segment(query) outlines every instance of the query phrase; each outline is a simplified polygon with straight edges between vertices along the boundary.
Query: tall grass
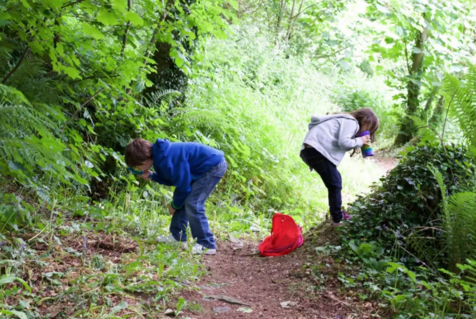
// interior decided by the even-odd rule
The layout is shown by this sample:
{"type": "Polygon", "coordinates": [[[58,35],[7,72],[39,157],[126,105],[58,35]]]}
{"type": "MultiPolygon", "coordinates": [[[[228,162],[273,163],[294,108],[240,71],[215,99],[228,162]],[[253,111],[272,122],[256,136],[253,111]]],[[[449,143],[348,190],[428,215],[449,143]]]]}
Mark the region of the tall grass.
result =
{"type": "MultiPolygon", "coordinates": [[[[190,81],[186,109],[179,111],[179,120],[172,130],[179,140],[197,140],[224,150],[229,163],[229,172],[213,196],[209,211],[213,226],[234,231],[260,227],[266,229],[272,213],[276,210],[291,214],[307,227],[321,220],[327,211],[327,190],[315,172],[311,173],[298,156],[311,114],[324,114],[342,109],[342,105],[334,104],[336,92],[358,82],[358,89],[382,95],[381,103],[387,103],[387,93],[381,85],[375,85],[380,79],[367,78],[358,72],[342,74],[336,69],[319,71],[308,61],[285,55],[283,48],[273,44],[256,26],[243,29],[236,27],[232,36],[226,40],[211,39],[204,44],[196,61],[194,75],[190,81]]],[[[344,181],[344,201],[348,202],[380,177],[384,172],[370,160],[363,160],[357,156],[351,159],[347,157],[339,167],[344,181]]],[[[386,105],[378,105],[384,110],[386,105]]]]}

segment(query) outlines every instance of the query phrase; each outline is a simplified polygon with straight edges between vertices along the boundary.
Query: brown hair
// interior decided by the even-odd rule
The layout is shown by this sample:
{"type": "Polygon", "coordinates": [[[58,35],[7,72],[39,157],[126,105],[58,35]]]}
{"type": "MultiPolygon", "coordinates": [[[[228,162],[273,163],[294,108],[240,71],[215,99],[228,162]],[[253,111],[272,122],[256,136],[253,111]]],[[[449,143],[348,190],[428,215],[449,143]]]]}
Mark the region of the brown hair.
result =
{"type": "Polygon", "coordinates": [[[148,160],[152,160],[152,143],[146,140],[138,138],[128,144],[125,151],[125,158],[126,164],[130,167],[135,167],[140,165],[144,163],[148,160]]]}
{"type": "Polygon", "coordinates": [[[373,143],[375,140],[375,134],[378,129],[379,125],[379,120],[373,111],[369,108],[361,108],[350,113],[351,116],[355,118],[358,122],[360,127],[359,132],[355,135],[357,136],[365,131],[370,131],[370,141],[373,143]]]}

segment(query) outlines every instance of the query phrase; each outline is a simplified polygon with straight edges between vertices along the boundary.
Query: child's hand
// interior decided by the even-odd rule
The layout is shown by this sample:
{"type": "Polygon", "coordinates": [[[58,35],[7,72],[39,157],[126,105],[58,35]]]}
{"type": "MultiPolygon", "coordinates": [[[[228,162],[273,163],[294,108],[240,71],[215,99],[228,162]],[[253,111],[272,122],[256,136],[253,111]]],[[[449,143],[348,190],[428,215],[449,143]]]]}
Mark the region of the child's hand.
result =
{"type": "Polygon", "coordinates": [[[145,172],[143,172],[145,173],[139,176],[140,177],[144,179],[144,180],[149,181],[151,180],[149,176],[150,176],[150,172],[149,170],[145,172]]]}
{"type": "Polygon", "coordinates": [[[174,209],[170,204],[168,207],[169,214],[170,212],[171,216],[172,214],[173,216],[176,211],[176,209],[174,209]]]}
{"type": "Polygon", "coordinates": [[[370,141],[370,135],[366,135],[359,137],[362,139],[363,143],[364,144],[368,144],[370,141]]]}

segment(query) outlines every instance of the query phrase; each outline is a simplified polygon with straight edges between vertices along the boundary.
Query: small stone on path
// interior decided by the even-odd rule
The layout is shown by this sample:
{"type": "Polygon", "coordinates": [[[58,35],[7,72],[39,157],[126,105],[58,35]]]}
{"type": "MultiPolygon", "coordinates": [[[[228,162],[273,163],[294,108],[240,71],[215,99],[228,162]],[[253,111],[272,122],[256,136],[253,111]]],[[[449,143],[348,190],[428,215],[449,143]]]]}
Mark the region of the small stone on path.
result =
{"type": "Polygon", "coordinates": [[[223,313],[231,311],[231,309],[232,308],[228,307],[224,306],[226,307],[214,307],[213,310],[214,312],[219,313],[223,313]]]}

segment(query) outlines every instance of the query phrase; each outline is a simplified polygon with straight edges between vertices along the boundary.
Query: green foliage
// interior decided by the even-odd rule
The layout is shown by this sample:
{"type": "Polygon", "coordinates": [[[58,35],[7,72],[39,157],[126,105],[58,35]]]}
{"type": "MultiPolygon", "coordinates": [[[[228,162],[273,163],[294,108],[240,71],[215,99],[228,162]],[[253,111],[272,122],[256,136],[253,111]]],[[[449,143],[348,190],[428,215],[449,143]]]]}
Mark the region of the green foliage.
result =
{"type": "Polygon", "coordinates": [[[400,119],[403,114],[399,109],[398,105],[393,104],[390,94],[386,93],[381,84],[381,79],[377,77],[364,81],[353,81],[349,79],[349,75],[341,79],[339,86],[335,86],[331,98],[334,103],[340,108],[342,112],[350,112],[365,107],[371,108],[379,118],[380,124],[377,134],[378,146],[384,146],[393,142],[395,132],[398,131],[398,126],[400,119]]]}
{"type": "MultiPolygon", "coordinates": [[[[395,95],[395,99],[402,99],[408,116],[417,116],[421,118],[428,118],[433,108],[431,100],[435,93],[441,86],[445,72],[459,72],[465,59],[471,56],[471,48],[474,44],[471,35],[475,28],[473,11],[475,7],[474,3],[465,0],[459,1],[445,1],[433,0],[427,1],[413,0],[403,1],[371,0],[367,10],[367,18],[378,20],[380,24],[389,25],[385,28],[379,28],[377,32],[373,32],[373,43],[369,49],[370,61],[374,62],[378,61],[380,65],[376,66],[376,70],[386,74],[388,85],[407,92],[395,95]],[[470,28],[471,32],[466,32],[466,26],[470,28]],[[430,99],[425,102],[425,97],[430,99]],[[425,103],[426,108],[421,106],[425,103]]],[[[399,146],[404,144],[410,140],[416,131],[409,117],[403,117],[401,127],[395,142],[399,146]]]]}
{"type": "Polygon", "coordinates": [[[0,85],[0,92],[2,97],[0,101],[0,115],[3,121],[0,131],[0,166],[3,175],[10,175],[20,178],[32,178],[40,169],[68,184],[72,180],[82,183],[86,182],[75,170],[72,161],[78,159],[78,154],[74,152],[67,152],[66,145],[56,138],[54,132],[60,129],[59,125],[65,119],[58,107],[53,107],[42,104],[31,105],[19,91],[6,86],[0,85]],[[73,171],[66,169],[71,167],[73,171]]]}
{"type": "Polygon", "coordinates": [[[448,198],[445,184],[441,173],[435,169],[431,169],[440,187],[442,199],[442,218],[443,222],[444,236],[446,243],[445,251],[448,257],[449,270],[454,272],[457,270],[456,265],[463,262],[468,259],[474,259],[476,252],[475,240],[476,236],[476,193],[468,192],[457,193],[448,198]]]}
{"type": "MultiPolygon", "coordinates": [[[[364,78],[359,74],[336,75],[321,73],[314,69],[311,63],[287,56],[283,50],[276,49],[267,35],[254,26],[245,29],[234,27],[235,34],[227,40],[210,40],[203,45],[203,51],[208,53],[197,64],[190,82],[186,103],[188,107],[173,109],[173,116],[170,122],[169,135],[180,140],[199,141],[224,150],[229,166],[229,173],[224,180],[226,193],[232,200],[228,204],[232,214],[240,214],[240,218],[252,218],[251,222],[256,223],[257,216],[266,220],[274,210],[284,211],[303,221],[305,225],[310,225],[320,217],[314,211],[327,211],[327,197],[325,187],[316,175],[310,173],[299,156],[302,140],[306,133],[306,126],[312,114],[323,114],[336,108],[331,99],[332,92],[344,86],[344,77],[351,78],[362,82],[363,91],[372,89],[373,80],[364,78]]],[[[361,164],[358,169],[350,161],[341,166],[351,181],[345,184],[345,193],[358,188],[356,180],[363,180],[366,168],[374,167],[372,163],[361,164]]],[[[381,171],[370,169],[375,172],[370,179],[377,177],[381,171]]]]}
{"type": "Polygon", "coordinates": [[[342,266],[346,269],[338,274],[338,278],[344,287],[353,291],[363,300],[376,300],[382,305],[387,304],[390,311],[385,311],[385,318],[396,318],[400,319],[413,318],[471,318],[475,313],[474,305],[476,284],[473,278],[475,271],[475,262],[468,259],[466,264],[460,264],[456,266],[464,272],[458,275],[443,269],[433,270],[423,266],[410,269],[400,262],[393,261],[392,257],[387,254],[384,249],[374,242],[367,243],[356,240],[351,240],[346,247],[329,247],[323,251],[334,251],[331,255],[337,260],[343,258],[347,263],[342,266]]]}
{"type": "MultiPolygon", "coordinates": [[[[167,245],[157,245],[153,239],[167,227],[169,216],[158,203],[163,195],[148,188],[149,195],[146,200],[143,192],[134,192],[135,183],[131,183],[128,194],[122,192],[111,200],[98,205],[91,205],[88,198],[77,194],[69,187],[59,187],[53,195],[53,204],[38,203],[28,207],[29,214],[25,212],[28,203],[22,202],[20,196],[5,194],[0,201],[0,300],[0,318],[11,318],[14,314],[23,313],[29,318],[46,318],[55,305],[61,305],[60,317],[104,318],[112,316],[123,317],[125,313],[146,313],[154,317],[162,316],[166,308],[175,307],[179,310],[186,305],[184,301],[176,302],[179,292],[188,286],[184,282],[194,283],[205,270],[190,253],[167,245]],[[22,216],[26,221],[27,228],[6,226],[2,213],[8,205],[11,221],[22,216]],[[138,294],[147,295],[153,302],[139,304],[135,303],[138,294]],[[108,248],[102,249],[97,246],[101,242],[108,243],[108,248]],[[49,291],[55,291],[54,295],[45,295],[49,291]],[[32,277],[32,266],[36,271],[32,277]],[[115,298],[119,293],[122,298],[115,298]]],[[[22,189],[16,189],[26,198],[30,193],[22,189]]],[[[24,225],[19,219],[13,225],[24,225]]]]}
{"type": "Polygon", "coordinates": [[[444,84],[442,89],[445,95],[446,104],[445,108],[450,108],[450,115],[456,118],[463,134],[469,146],[476,147],[476,130],[475,126],[476,120],[476,66],[471,63],[468,67],[468,71],[460,78],[450,74],[449,73],[445,79],[444,84]]]}
{"type": "Polygon", "coordinates": [[[445,150],[440,146],[409,147],[407,153],[398,166],[389,173],[386,177],[381,179],[381,185],[374,185],[372,193],[366,196],[362,196],[350,206],[349,212],[356,214],[346,232],[346,236],[366,240],[373,240],[378,242],[387,249],[394,249],[400,261],[405,262],[411,265],[422,261],[434,266],[448,263],[446,257],[440,254],[444,247],[441,220],[443,216],[441,208],[441,195],[438,183],[427,165],[432,165],[441,172],[443,182],[449,194],[455,194],[461,191],[474,189],[474,161],[469,157],[465,148],[454,146],[446,146],[445,150]]]}

